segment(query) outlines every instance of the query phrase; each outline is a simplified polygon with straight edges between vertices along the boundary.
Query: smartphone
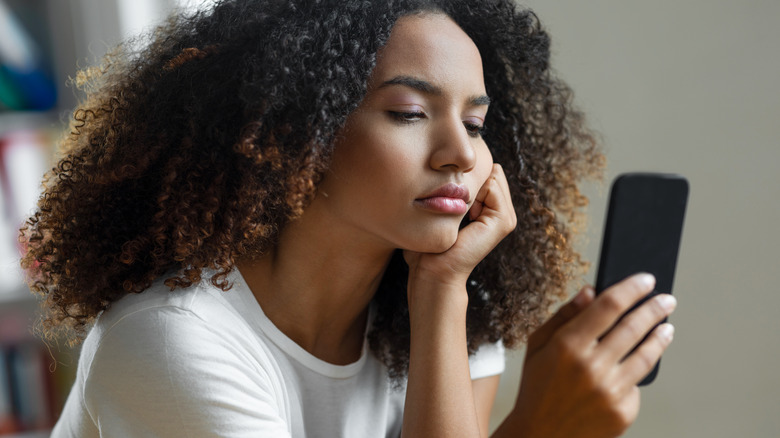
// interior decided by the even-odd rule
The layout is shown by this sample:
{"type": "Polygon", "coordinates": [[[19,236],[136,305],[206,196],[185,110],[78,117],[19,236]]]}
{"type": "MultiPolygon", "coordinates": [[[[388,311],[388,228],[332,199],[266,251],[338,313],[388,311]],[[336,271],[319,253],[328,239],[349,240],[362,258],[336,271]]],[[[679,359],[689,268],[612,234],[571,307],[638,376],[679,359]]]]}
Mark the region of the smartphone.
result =
{"type": "MultiPolygon", "coordinates": [[[[640,272],[652,273],[656,279],[655,290],[636,305],[629,312],[657,293],[672,293],[673,283],[689,190],[688,181],[680,175],[659,173],[628,173],[617,176],[611,188],[595,286],[597,294],[627,277],[640,272]]],[[[660,360],[653,369],[638,385],[642,386],[651,383],[658,375],[660,360]]]]}

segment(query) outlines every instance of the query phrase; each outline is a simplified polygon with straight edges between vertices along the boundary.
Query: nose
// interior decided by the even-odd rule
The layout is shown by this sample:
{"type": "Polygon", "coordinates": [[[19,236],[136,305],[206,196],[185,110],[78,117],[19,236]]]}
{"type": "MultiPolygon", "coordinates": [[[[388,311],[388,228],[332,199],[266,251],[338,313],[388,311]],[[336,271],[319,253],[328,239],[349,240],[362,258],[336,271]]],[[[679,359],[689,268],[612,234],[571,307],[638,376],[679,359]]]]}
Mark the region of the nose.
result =
{"type": "Polygon", "coordinates": [[[433,170],[449,170],[461,172],[468,172],[472,170],[476,164],[477,156],[473,142],[474,138],[470,137],[462,122],[459,117],[453,117],[441,123],[438,129],[434,130],[432,142],[434,146],[430,158],[430,165],[433,170]]]}

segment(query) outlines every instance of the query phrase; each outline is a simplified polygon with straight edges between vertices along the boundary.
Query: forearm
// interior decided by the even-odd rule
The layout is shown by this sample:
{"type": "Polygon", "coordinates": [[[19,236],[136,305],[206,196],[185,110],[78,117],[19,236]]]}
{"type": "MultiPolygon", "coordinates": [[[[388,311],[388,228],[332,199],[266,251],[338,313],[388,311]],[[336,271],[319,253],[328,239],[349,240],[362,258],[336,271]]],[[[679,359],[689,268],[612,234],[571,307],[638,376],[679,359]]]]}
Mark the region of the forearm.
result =
{"type": "Polygon", "coordinates": [[[410,361],[402,437],[406,438],[415,437],[476,437],[480,436],[469,371],[466,332],[466,319],[467,297],[465,290],[448,290],[443,286],[422,287],[410,285],[409,301],[411,332],[410,361]]]}

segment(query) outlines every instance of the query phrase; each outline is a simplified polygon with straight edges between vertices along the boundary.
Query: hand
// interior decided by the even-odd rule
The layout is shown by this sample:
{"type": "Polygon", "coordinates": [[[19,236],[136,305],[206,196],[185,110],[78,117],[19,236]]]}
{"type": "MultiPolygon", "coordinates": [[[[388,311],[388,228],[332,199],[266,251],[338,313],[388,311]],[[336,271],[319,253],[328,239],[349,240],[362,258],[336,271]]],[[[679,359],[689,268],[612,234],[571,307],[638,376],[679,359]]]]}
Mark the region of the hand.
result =
{"type": "Polygon", "coordinates": [[[419,277],[425,277],[430,280],[465,286],[465,282],[473,269],[499,242],[515,228],[517,221],[507,181],[503,170],[499,164],[494,164],[490,175],[477,194],[468,214],[471,222],[460,230],[455,244],[443,253],[436,254],[405,251],[403,256],[410,267],[410,282],[419,277]]]}
{"type": "Polygon", "coordinates": [[[642,305],[620,320],[621,316],[637,302],[653,290],[655,281],[650,274],[637,274],[615,285],[594,299],[592,288],[584,288],[575,299],[563,307],[530,337],[527,351],[521,388],[514,411],[510,414],[517,430],[521,429],[526,437],[602,438],[619,436],[633,423],[638,414],[640,400],[637,384],[653,367],[671,341],[673,329],[670,324],[661,324],[636,351],[631,351],[652,327],[673,311],[676,302],[670,294],[660,294],[642,305]]]}

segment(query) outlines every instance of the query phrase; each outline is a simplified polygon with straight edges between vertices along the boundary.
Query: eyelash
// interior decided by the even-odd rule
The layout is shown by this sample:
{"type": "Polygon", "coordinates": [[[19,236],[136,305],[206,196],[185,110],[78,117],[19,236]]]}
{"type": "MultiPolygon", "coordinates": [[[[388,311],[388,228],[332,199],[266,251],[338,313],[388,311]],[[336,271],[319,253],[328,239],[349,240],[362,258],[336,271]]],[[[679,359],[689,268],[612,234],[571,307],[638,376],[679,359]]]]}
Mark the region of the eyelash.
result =
{"type": "Polygon", "coordinates": [[[422,112],[404,112],[388,111],[392,118],[399,122],[407,124],[414,123],[417,119],[424,118],[425,114],[422,112]]]}
{"type": "MultiPolygon", "coordinates": [[[[417,120],[425,117],[424,112],[406,112],[388,111],[391,117],[398,122],[406,124],[410,124],[416,122],[417,120]]],[[[469,136],[476,138],[484,135],[485,129],[484,125],[480,125],[471,123],[467,123],[463,122],[469,136]]]]}
{"type": "Polygon", "coordinates": [[[483,136],[485,132],[485,128],[484,125],[481,125],[469,123],[463,123],[466,128],[469,135],[469,136],[477,138],[483,136]]]}

